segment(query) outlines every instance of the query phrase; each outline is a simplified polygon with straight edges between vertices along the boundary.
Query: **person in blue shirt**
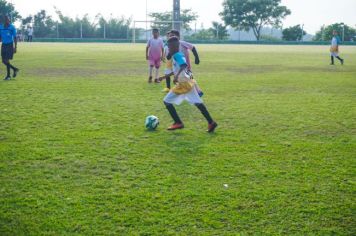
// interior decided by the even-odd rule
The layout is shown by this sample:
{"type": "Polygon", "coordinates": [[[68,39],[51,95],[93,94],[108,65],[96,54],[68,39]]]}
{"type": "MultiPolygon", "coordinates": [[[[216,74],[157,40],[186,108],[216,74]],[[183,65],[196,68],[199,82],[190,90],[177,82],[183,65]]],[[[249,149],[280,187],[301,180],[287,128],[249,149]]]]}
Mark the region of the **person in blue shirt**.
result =
{"type": "Polygon", "coordinates": [[[187,60],[184,54],[179,50],[180,44],[179,38],[175,37],[171,37],[168,41],[169,54],[172,59],[173,65],[173,72],[168,76],[174,75],[174,79],[173,81],[175,85],[165,97],[164,99],[164,103],[169,113],[174,121],[174,124],[169,127],[168,130],[175,130],[184,128],[184,125],[179,116],[173,104],[180,105],[184,101],[186,101],[193,105],[195,105],[206,119],[208,123],[208,127],[207,132],[211,133],[215,130],[218,125],[212,118],[198,93],[197,89],[195,87],[195,81],[192,77],[192,73],[188,69],[188,65],[187,60]]]}
{"type": "Polygon", "coordinates": [[[340,58],[339,55],[339,45],[341,44],[341,40],[339,36],[338,37],[338,33],[335,29],[333,32],[333,37],[331,43],[330,51],[331,59],[331,65],[334,65],[334,57],[336,57],[340,62],[342,66],[344,63],[344,59],[340,58]]]}
{"type": "Polygon", "coordinates": [[[11,78],[10,71],[12,68],[13,72],[13,78],[17,77],[16,76],[19,71],[19,69],[10,64],[10,60],[12,60],[14,55],[17,51],[17,44],[16,29],[13,24],[11,24],[9,16],[5,16],[4,19],[4,23],[2,26],[0,23],[0,37],[2,42],[1,51],[1,55],[3,64],[5,65],[7,70],[7,74],[4,80],[10,80],[11,78]]]}

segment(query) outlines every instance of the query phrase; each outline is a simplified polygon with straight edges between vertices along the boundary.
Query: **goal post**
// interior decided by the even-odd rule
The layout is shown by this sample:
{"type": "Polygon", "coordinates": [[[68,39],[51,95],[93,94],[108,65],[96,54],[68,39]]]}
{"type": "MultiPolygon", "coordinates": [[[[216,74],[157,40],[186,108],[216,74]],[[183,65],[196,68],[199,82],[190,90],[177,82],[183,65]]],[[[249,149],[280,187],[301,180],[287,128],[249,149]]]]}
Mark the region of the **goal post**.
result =
{"type": "Polygon", "coordinates": [[[163,36],[167,33],[164,31],[169,31],[166,29],[174,29],[176,25],[180,25],[181,26],[183,25],[183,21],[151,21],[135,20],[134,22],[133,20],[132,37],[132,43],[136,43],[137,40],[143,40],[143,39],[147,41],[150,36],[149,35],[151,31],[151,28],[158,28],[160,31],[161,36],[163,36]],[[142,37],[140,30],[140,29],[145,31],[145,35],[142,37]],[[143,27],[139,27],[139,24],[144,24],[147,25],[143,27]],[[147,24],[151,25],[148,29],[147,24]]]}

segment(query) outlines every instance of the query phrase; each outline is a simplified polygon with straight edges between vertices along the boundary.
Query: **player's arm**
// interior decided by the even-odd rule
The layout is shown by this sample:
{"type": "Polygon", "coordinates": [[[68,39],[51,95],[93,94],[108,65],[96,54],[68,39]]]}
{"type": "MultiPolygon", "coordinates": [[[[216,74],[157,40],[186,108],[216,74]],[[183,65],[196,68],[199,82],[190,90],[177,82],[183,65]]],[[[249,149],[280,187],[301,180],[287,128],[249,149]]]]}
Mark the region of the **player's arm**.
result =
{"type": "Polygon", "coordinates": [[[200,59],[197,51],[195,45],[192,49],[192,52],[195,58],[195,64],[198,65],[200,64],[200,59]]]}
{"type": "Polygon", "coordinates": [[[161,56],[161,61],[165,62],[163,61],[165,61],[164,52],[164,47],[162,47],[161,56]]]}
{"type": "Polygon", "coordinates": [[[147,44],[146,49],[146,60],[150,59],[149,58],[148,54],[149,50],[149,46],[147,44]]]}
{"type": "Polygon", "coordinates": [[[167,78],[168,77],[172,76],[175,74],[172,72],[169,74],[165,75],[158,78],[159,81],[161,81],[167,78]]]}
{"type": "Polygon", "coordinates": [[[13,31],[14,45],[14,53],[18,52],[17,51],[17,32],[15,27],[13,27],[13,31]]]}
{"type": "Polygon", "coordinates": [[[187,64],[183,64],[179,66],[181,67],[180,68],[176,75],[175,74],[173,82],[176,83],[178,82],[179,75],[186,69],[188,65],[187,64]]]}
{"type": "Polygon", "coordinates": [[[18,43],[17,38],[16,36],[14,39],[14,53],[18,52],[17,51],[17,41],[18,43]]]}

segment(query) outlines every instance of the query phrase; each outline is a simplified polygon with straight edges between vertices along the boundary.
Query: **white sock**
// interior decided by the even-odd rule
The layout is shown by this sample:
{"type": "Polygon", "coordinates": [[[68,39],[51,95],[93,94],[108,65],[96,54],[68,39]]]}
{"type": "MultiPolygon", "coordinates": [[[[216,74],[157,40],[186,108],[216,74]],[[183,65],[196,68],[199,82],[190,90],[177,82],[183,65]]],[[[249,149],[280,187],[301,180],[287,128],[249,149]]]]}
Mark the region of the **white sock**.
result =
{"type": "Polygon", "coordinates": [[[149,69],[149,76],[152,77],[153,71],[153,67],[150,66],[149,69]]]}
{"type": "Polygon", "coordinates": [[[158,79],[159,77],[159,68],[156,68],[156,72],[155,70],[156,74],[156,77],[154,78],[158,79]]]}

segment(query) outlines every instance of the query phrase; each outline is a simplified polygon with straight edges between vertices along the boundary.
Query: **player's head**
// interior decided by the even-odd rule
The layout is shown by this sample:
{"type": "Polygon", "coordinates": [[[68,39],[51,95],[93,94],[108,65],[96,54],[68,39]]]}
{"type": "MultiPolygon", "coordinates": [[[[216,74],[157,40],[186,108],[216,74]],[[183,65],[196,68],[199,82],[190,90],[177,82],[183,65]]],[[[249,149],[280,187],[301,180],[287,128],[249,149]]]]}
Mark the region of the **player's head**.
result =
{"type": "Polygon", "coordinates": [[[337,30],[333,30],[333,34],[334,36],[338,35],[338,31],[337,30]]]}
{"type": "Polygon", "coordinates": [[[152,29],[152,34],[154,38],[158,38],[159,36],[159,30],[157,28],[153,28],[155,29],[152,29]]]}
{"type": "Polygon", "coordinates": [[[170,37],[178,37],[176,38],[180,39],[180,32],[177,30],[171,30],[170,33],[170,37]]]}
{"type": "Polygon", "coordinates": [[[179,42],[179,38],[178,38],[174,36],[170,38],[169,38],[168,42],[166,43],[168,43],[168,47],[170,52],[172,55],[178,52],[179,52],[179,47],[180,43],[179,42]]]}
{"type": "Polygon", "coordinates": [[[4,23],[7,24],[9,24],[11,21],[9,16],[5,15],[3,19],[4,19],[4,23]]]}

